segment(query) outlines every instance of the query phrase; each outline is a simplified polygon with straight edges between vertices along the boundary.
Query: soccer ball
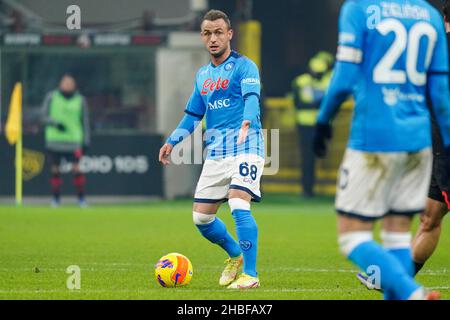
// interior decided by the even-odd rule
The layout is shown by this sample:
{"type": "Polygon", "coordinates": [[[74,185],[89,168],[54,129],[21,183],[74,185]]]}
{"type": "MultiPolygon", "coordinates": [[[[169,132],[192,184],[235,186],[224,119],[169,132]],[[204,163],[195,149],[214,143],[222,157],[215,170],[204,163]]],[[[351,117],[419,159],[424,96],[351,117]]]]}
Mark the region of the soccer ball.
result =
{"type": "Polygon", "coordinates": [[[193,274],[193,270],[192,265],[188,258],[181,254],[177,253],[170,253],[160,258],[155,267],[155,276],[157,281],[161,286],[166,287],[178,287],[186,285],[190,282],[193,274]]]}

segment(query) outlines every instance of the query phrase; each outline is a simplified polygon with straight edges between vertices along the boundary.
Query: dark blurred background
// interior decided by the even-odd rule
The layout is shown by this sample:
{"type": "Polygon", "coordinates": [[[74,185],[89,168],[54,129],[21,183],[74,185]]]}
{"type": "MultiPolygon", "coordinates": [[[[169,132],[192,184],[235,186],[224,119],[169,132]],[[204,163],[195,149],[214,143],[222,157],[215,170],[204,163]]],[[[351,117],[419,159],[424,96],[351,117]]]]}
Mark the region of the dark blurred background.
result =
{"type": "MultiPolygon", "coordinates": [[[[337,38],[337,26],[339,10],[344,0],[297,0],[265,1],[255,0],[251,12],[253,18],[260,21],[262,25],[262,54],[263,76],[266,93],[270,96],[277,96],[284,95],[294,76],[306,71],[306,62],[319,50],[325,50],[335,53],[337,38]]],[[[210,7],[221,9],[231,13],[235,18],[240,16],[239,10],[244,7],[245,1],[209,0],[210,7]]],[[[440,10],[443,0],[433,0],[429,1],[440,10]]]]}
{"type": "MultiPolygon", "coordinates": [[[[192,194],[199,169],[192,166],[188,168],[181,166],[163,170],[155,160],[158,148],[175,127],[182,116],[185,104],[191,92],[196,70],[209,60],[200,40],[199,29],[204,13],[210,9],[224,10],[231,18],[235,34],[232,46],[255,60],[260,68],[263,88],[262,100],[263,126],[268,129],[278,129],[280,134],[280,160],[278,174],[263,179],[263,189],[267,192],[301,192],[300,154],[295,110],[292,95],[292,83],[296,77],[308,71],[308,62],[318,51],[326,51],[334,56],[336,50],[338,14],[343,0],[283,0],[279,1],[257,0],[0,0],[0,124],[2,133],[7,114],[10,96],[15,82],[23,82],[23,121],[26,145],[28,140],[35,150],[39,148],[43,132],[38,120],[40,107],[47,92],[56,88],[62,74],[68,72],[74,75],[81,93],[86,97],[89,107],[90,126],[94,136],[111,136],[130,137],[129,146],[135,146],[131,154],[148,158],[148,176],[158,177],[151,192],[146,183],[136,182],[144,194],[163,195],[167,197],[188,196],[192,194]],[[81,23],[81,29],[70,29],[66,24],[73,12],[67,9],[72,5],[78,5],[81,23]],[[151,145],[138,144],[143,135],[148,136],[151,145]]],[[[331,146],[330,157],[318,163],[317,193],[334,194],[337,167],[345,147],[352,106],[348,105],[336,121],[338,130],[331,146]]],[[[12,192],[12,182],[0,185],[0,194],[12,192]]],[[[7,148],[3,137],[1,154],[11,156],[12,148],[7,148]]],[[[13,176],[0,172],[0,177],[9,181],[13,176]]],[[[95,183],[90,185],[90,192],[99,192],[95,183]]],[[[443,1],[431,0],[432,4],[440,8],[443,1]]],[[[37,181],[29,193],[33,194],[40,185],[37,181]]],[[[34,173],[30,186],[41,176],[34,173]]],[[[94,146],[91,150],[94,156],[99,149],[94,146]]],[[[4,172],[11,172],[10,168],[3,167],[4,172]]],[[[93,181],[97,172],[91,172],[93,181]]]]}

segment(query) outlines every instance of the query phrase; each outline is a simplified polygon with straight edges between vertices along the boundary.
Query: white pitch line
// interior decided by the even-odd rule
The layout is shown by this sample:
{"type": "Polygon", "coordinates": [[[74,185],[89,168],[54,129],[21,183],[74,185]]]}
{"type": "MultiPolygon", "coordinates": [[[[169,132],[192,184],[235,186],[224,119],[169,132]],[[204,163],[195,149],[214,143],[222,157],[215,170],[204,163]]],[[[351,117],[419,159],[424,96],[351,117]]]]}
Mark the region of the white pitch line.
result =
{"type": "MultiPolygon", "coordinates": [[[[304,292],[356,292],[367,291],[367,289],[360,287],[362,288],[341,288],[337,289],[324,288],[302,289],[298,288],[294,289],[263,289],[259,288],[254,290],[250,290],[243,292],[238,290],[216,289],[180,289],[177,291],[171,291],[175,294],[180,293],[180,294],[185,293],[207,292],[208,293],[217,292],[230,294],[235,293],[251,294],[252,293],[281,293],[304,292]]],[[[74,294],[97,293],[131,293],[142,294],[156,292],[161,293],[164,288],[160,288],[158,289],[134,290],[100,290],[102,289],[97,290],[91,289],[83,290],[83,289],[71,291],[67,289],[65,290],[0,290],[0,294],[19,294],[40,293],[44,294],[49,293],[63,293],[74,294]]],[[[438,286],[434,287],[427,287],[427,289],[436,290],[450,290],[450,286],[438,286]]]]}
{"type": "MultiPolygon", "coordinates": [[[[164,288],[159,289],[137,290],[90,290],[92,289],[85,290],[81,289],[72,291],[68,290],[0,290],[0,294],[3,293],[14,293],[18,294],[23,293],[67,293],[71,294],[94,293],[139,293],[141,294],[146,293],[157,292],[161,293],[164,288]]],[[[332,289],[326,288],[304,289],[262,289],[258,289],[245,291],[245,294],[249,293],[268,292],[270,293],[275,292],[281,293],[298,292],[338,292],[343,291],[364,291],[368,290],[364,288],[358,289],[350,288],[352,289],[332,289]]],[[[207,292],[236,293],[244,293],[239,290],[217,289],[181,289],[176,293],[193,292],[207,292]]]]}
{"type": "MultiPolygon", "coordinates": [[[[327,273],[356,273],[359,271],[355,269],[327,269],[305,268],[273,267],[275,268],[268,267],[270,268],[260,268],[261,272],[284,272],[327,273]]],[[[90,272],[123,272],[140,271],[138,270],[145,271],[150,270],[154,267],[151,265],[129,264],[130,268],[126,268],[122,267],[118,268],[103,268],[87,267],[95,263],[86,263],[84,268],[83,264],[79,264],[81,271],[90,272]]],[[[444,269],[436,270],[424,270],[420,272],[420,275],[435,276],[448,274],[450,270],[444,269]]],[[[22,268],[0,268],[0,272],[35,272],[34,267],[30,268],[22,268]]],[[[55,268],[37,267],[40,269],[38,273],[45,272],[65,272],[67,268],[55,268]]],[[[221,270],[220,266],[204,265],[198,268],[194,268],[194,271],[221,270]]],[[[103,264],[106,266],[113,266],[113,264],[103,264]]],[[[115,264],[121,266],[125,264],[115,264]]]]}
{"type": "MultiPolygon", "coordinates": [[[[157,293],[161,293],[164,288],[160,288],[158,289],[134,290],[96,290],[92,289],[82,290],[84,289],[76,290],[54,290],[56,289],[48,290],[0,290],[0,294],[19,294],[40,293],[44,294],[49,293],[64,293],[73,294],[98,293],[132,293],[141,294],[157,292],[157,293]]],[[[262,289],[248,290],[243,294],[248,294],[261,292],[266,293],[281,293],[304,292],[354,292],[367,291],[367,289],[360,287],[362,288],[332,288],[334,289],[326,288],[302,289],[298,288],[294,289],[262,289]]],[[[235,293],[244,293],[238,290],[216,289],[187,289],[183,288],[176,291],[172,291],[173,294],[179,294],[191,292],[193,293],[198,292],[204,292],[208,293],[217,292],[230,294],[235,293]]],[[[427,287],[427,289],[434,290],[450,290],[450,286],[439,286],[435,287],[427,287]]]]}
{"type": "MultiPolygon", "coordinates": [[[[0,268],[0,272],[30,272],[34,273],[53,272],[66,272],[66,268],[49,268],[39,267],[39,271],[37,272],[32,268],[0,268]]],[[[136,271],[136,269],[114,268],[107,268],[103,269],[97,268],[88,268],[84,267],[86,268],[81,268],[82,271],[87,272],[127,272],[136,271]]]]}

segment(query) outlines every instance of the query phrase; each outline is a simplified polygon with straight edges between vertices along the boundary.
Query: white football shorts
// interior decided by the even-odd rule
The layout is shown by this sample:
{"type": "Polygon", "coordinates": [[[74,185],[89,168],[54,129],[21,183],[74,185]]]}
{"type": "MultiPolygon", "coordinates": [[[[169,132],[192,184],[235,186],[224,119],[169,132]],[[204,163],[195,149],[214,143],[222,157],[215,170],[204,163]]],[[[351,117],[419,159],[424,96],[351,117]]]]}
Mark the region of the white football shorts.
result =
{"type": "Polygon", "coordinates": [[[389,214],[406,215],[412,215],[424,211],[431,177],[432,161],[432,155],[430,147],[417,152],[380,152],[372,153],[359,151],[351,149],[346,150],[340,169],[337,185],[337,192],[335,206],[338,213],[342,215],[357,217],[363,220],[374,220],[389,214]]]}
{"type": "Polygon", "coordinates": [[[228,157],[221,159],[209,159],[205,160],[200,178],[197,184],[194,201],[201,203],[214,203],[227,200],[229,189],[236,189],[245,191],[252,196],[252,200],[258,202],[261,200],[260,181],[263,171],[265,162],[264,158],[254,154],[242,154],[236,156],[228,157]]]}

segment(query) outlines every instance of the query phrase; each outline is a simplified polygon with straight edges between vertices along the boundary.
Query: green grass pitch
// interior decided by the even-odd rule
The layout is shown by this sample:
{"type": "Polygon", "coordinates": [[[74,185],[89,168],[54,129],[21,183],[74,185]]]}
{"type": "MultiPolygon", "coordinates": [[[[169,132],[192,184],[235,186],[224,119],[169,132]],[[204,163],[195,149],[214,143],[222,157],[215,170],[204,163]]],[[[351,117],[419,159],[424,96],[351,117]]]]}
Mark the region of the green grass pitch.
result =
{"type": "MultiPolygon", "coordinates": [[[[355,277],[356,268],[338,252],[336,237],[336,219],[331,198],[320,198],[311,200],[285,196],[268,197],[260,204],[253,205],[253,211],[259,226],[259,250],[258,267],[261,283],[261,288],[247,291],[232,291],[219,287],[218,280],[226,256],[221,249],[202,238],[192,223],[191,202],[186,200],[103,206],[95,206],[82,210],[76,207],[66,206],[56,209],[34,206],[19,208],[8,206],[0,206],[0,299],[243,299],[381,299],[380,293],[367,290],[358,283],[355,277]],[[170,252],[178,252],[187,256],[193,264],[194,274],[189,286],[173,289],[160,287],[154,278],[154,265],[160,257],[170,252]],[[81,289],[73,291],[66,289],[66,267],[77,264],[81,269],[81,289]]],[[[450,299],[450,274],[449,270],[450,250],[449,218],[444,221],[443,234],[437,251],[418,277],[419,283],[440,290],[444,299],[450,299]]],[[[225,203],[218,213],[234,234],[234,223],[225,203]]]]}

